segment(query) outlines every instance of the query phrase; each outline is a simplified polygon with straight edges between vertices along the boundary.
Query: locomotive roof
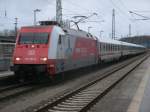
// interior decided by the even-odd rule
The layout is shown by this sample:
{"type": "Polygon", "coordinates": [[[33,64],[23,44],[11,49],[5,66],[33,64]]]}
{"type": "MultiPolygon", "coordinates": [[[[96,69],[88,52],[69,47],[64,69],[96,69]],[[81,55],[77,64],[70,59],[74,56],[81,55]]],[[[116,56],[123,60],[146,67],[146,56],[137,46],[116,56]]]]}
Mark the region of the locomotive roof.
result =
{"type": "Polygon", "coordinates": [[[44,25],[46,26],[42,25],[44,26],[38,25],[34,26],[24,26],[21,28],[44,28],[53,27],[49,25],[49,26],[44,25]]]}
{"type": "Polygon", "coordinates": [[[80,30],[70,29],[64,28],[63,30],[68,34],[80,37],[89,38],[96,40],[96,36],[95,38],[92,34],[85,32],[87,31],[80,30]]]}
{"type": "MultiPolygon", "coordinates": [[[[90,38],[96,40],[96,39],[92,34],[85,32],[87,31],[79,30],[71,29],[67,28],[63,28],[64,32],[67,34],[68,34],[80,37],[86,38],[90,38]]],[[[21,28],[43,28],[56,26],[60,27],[57,25],[44,25],[40,26],[42,25],[39,25],[35,26],[25,26],[21,28]]]]}

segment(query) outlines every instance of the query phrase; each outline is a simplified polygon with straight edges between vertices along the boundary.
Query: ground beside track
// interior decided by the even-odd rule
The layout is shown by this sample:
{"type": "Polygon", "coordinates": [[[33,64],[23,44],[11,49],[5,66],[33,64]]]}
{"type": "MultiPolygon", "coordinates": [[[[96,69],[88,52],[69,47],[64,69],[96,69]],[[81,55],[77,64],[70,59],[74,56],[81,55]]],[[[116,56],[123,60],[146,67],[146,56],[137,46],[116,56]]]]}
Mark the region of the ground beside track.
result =
{"type": "MultiPolygon", "coordinates": [[[[37,105],[35,106],[39,106],[36,104],[43,104],[43,102],[47,102],[47,100],[52,98],[57,94],[59,93],[60,94],[63,92],[61,91],[68,90],[74,88],[76,88],[80,86],[82,84],[88,81],[92,81],[90,80],[97,78],[98,74],[95,74],[98,72],[91,73],[84,75],[80,76],[82,77],[78,77],[74,79],[68,80],[64,82],[60,83],[56,85],[51,85],[48,87],[46,87],[42,89],[32,92],[31,92],[28,94],[20,96],[16,99],[10,99],[9,101],[5,102],[0,102],[0,112],[9,112],[11,109],[11,112],[19,112],[28,108],[30,109],[30,107],[37,105]]],[[[106,68],[102,70],[100,70],[101,72],[106,71],[108,71],[109,67],[106,68]]]]}
{"type": "Polygon", "coordinates": [[[9,76],[13,76],[15,74],[11,71],[1,71],[0,74],[0,78],[9,77],[9,76]]]}
{"type": "MultiPolygon", "coordinates": [[[[150,68],[150,58],[149,58],[137,68],[136,69],[136,70],[132,72],[119,84],[110,92],[102,99],[92,108],[91,108],[90,112],[138,112],[140,108],[139,109],[141,102],[137,102],[137,96],[135,100],[134,98],[136,94],[139,89],[140,83],[142,82],[144,77],[145,77],[147,70],[149,69],[149,74],[150,72],[149,66],[150,68]],[[132,105],[135,105],[136,103],[136,106],[135,107],[132,105]],[[134,102],[135,104],[131,104],[134,102]]],[[[144,94],[144,93],[140,95],[141,99],[144,94]]],[[[146,104],[149,105],[150,105],[150,104],[146,104]]],[[[149,112],[148,110],[147,112],[149,112]]]]}

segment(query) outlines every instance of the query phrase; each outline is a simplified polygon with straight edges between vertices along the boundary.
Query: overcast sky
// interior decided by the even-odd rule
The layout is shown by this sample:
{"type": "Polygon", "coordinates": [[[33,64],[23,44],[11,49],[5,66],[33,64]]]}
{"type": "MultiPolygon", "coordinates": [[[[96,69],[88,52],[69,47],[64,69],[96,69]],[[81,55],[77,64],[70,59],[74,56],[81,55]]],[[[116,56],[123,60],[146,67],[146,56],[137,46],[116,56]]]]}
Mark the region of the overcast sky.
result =
{"type": "MultiPolygon", "coordinates": [[[[135,35],[150,35],[150,20],[144,21],[136,21],[133,19],[144,19],[140,17],[133,14],[130,14],[129,11],[133,11],[137,13],[145,16],[150,17],[150,0],[62,0],[63,15],[63,19],[72,19],[73,16],[78,15],[90,16],[92,13],[96,13],[99,15],[91,17],[88,21],[100,21],[104,20],[106,22],[100,22],[96,23],[91,22],[81,23],[79,24],[80,28],[86,31],[87,31],[88,27],[92,27],[90,30],[91,33],[97,36],[101,35],[100,34],[101,29],[102,30],[104,31],[102,35],[103,37],[107,37],[108,38],[111,34],[112,9],[114,8],[116,12],[116,36],[119,37],[128,35],[129,29],[129,24],[133,25],[132,26],[132,36],[135,35]]],[[[0,30],[7,29],[13,29],[14,27],[14,18],[17,17],[18,19],[18,25],[19,27],[29,25],[33,25],[33,10],[38,8],[42,10],[37,15],[37,19],[38,21],[51,19],[55,17],[56,11],[55,13],[56,5],[55,0],[0,0],[0,30]],[[7,11],[7,15],[5,18],[5,9],[7,11]]]]}

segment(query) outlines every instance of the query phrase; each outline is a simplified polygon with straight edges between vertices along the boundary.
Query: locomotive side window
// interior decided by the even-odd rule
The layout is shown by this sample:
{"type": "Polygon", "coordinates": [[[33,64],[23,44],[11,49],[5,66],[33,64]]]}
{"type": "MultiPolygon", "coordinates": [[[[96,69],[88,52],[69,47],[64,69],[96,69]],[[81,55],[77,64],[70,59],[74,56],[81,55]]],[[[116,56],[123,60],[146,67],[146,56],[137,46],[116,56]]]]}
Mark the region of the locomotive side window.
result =
{"type": "Polygon", "coordinates": [[[48,39],[49,35],[48,33],[39,33],[35,32],[37,33],[21,33],[19,39],[19,44],[47,44],[48,43],[48,39]]]}

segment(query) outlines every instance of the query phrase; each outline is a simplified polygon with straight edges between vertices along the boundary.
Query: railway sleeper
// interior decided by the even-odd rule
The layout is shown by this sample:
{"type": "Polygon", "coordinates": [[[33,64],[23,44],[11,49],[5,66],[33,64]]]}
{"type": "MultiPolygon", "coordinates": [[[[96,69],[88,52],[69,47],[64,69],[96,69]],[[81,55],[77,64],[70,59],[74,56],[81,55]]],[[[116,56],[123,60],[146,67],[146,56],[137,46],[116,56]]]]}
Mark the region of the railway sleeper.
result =
{"type": "Polygon", "coordinates": [[[82,108],[78,107],[76,108],[72,108],[60,107],[56,106],[52,108],[55,110],[62,111],[60,110],[65,111],[78,111],[82,108]]]}
{"type": "MultiPolygon", "coordinates": [[[[49,109],[48,112],[68,112],[64,110],[57,110],[49,109]]],[[[70,112],[79,112],[77,111],[73,111],[73,110],[70,112]]]]}
{"type": "Polygon", "coordinates": [[[90,100],[85,101],[81,100],[66,100],[66,102],[79,103],[88,103],[89,101],[90,100]]]}
{"type": "Polygon", "coordinates": [[[95,98],[94,96],[92,97],[73,97],[68,99],[71,100],[75,100],[73,99],[77,100],[80,100],[81,99],[85,101],[85,100],[89,100],[95,98]]]}
{"type": "Polygon", "coordinates": [[[96,97],[94,96],[88,96],[90,97],[86,96],[74,96],[71,98],[76,99],[91,99],[96,97]]]}
{"type": "Polygon", "coordinates": [[[62,104],[69,105],[86,105],[88,103],[85,102],[84,104],[82,101],[82,104],[77,102],[62,102],[62,104]]]}
{"type": "Polygon", "coordinates": [[[84,108],[82,107],[86,105],[70,105],[60,104],[58,105],[57,106],[57,107],[68,108],[84,108]]]}

